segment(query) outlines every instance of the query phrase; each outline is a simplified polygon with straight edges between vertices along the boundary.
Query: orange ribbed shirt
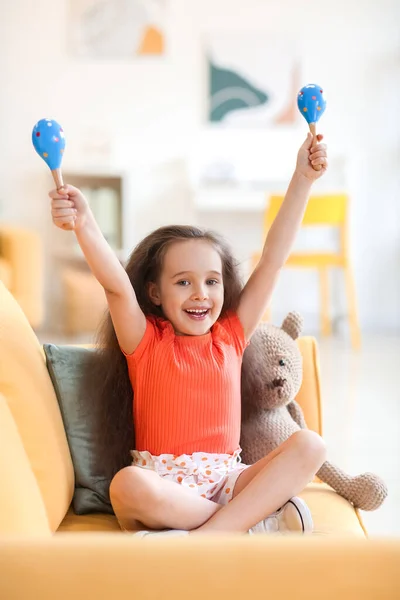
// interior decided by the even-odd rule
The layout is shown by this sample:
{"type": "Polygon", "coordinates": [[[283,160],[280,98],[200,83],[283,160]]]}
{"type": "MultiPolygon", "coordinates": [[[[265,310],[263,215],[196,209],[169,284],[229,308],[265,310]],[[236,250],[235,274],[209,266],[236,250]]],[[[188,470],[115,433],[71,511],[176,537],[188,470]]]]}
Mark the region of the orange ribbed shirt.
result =
{"type": "Polygon", "coordinates": [[[201,336],[177,336],[170,322],[154,317],[147,318],[146,332],[134,353],[126,356],[130,378],[134,392],[134,418],[136,449],[140,451],[146,450],[156,456],[163,454],[192,454],[200,451],[212,453],[232,453],[239,447],[241,419],[241,401],[240,386],[242,358],[246,343],[242,326],[237,315],[232,313],[215,323],[209,333],[201,336]]]}

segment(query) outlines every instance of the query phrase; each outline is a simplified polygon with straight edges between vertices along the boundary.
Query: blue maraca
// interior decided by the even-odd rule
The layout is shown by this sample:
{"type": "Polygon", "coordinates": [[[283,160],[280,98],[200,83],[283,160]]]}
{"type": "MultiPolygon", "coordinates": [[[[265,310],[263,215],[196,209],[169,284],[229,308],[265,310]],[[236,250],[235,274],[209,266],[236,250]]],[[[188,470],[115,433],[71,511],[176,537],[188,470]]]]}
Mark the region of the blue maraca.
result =
{"type": "MultiPolygon", "coordinates": [[[[313,142],[312,146],[316,145],[317,141],[316,124],[324,112],[326,107],[326,101],[323,95],[323,89],[319,86],[315,84],[308,84],[302,88],[299,92],[297,101],[298,107],[302,115],[306,120],[309,125],[309,129],[313,136],[313,142]]],[[[313,167],[316,170],[321,170],[321,165],[313,167]]]]}
{"type": "Polygon", "coordinates": [[[32,142],[35,149],[38,154],[46,163],[50,169],[54,179],[57,189],[60,190],[64,185],[61,170],[61,166],[65,145],[65,136],[62,128],[54,119],[41,119],[34,127],[32,133],[32,142]]]}

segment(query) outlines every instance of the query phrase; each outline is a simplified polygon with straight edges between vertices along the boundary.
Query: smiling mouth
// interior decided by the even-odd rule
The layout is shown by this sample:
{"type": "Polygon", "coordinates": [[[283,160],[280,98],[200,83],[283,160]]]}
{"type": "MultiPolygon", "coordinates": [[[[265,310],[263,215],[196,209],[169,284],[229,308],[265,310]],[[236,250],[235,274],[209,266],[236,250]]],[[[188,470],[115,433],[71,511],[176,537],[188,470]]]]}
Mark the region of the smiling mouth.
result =
{"type": "Polygon", "coordinates": [[[184,312],[193,320],[195,320],[200,321],[205,319],[209,313],[211,309],[186,309],[184,312]]]}

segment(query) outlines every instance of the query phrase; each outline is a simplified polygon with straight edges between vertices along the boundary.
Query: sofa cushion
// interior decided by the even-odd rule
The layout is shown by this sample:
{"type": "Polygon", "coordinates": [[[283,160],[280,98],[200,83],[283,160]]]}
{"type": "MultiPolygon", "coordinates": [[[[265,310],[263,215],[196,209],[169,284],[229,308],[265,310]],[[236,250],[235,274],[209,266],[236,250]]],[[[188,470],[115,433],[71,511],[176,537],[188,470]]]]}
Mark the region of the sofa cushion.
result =
{"type": "Polygon", "coordinates": [[[51,530],[55,532],[70,506],[74,487],[72,462],[60,412],[55,393],[47,371],[42,349],[22,310],[5,286],[0,281],[0,391],[6,399],[10,411],[13,417],[33,472],[36,478],[44,503],[51,530]]]}
{"type": "Polygon", "coordinates": [[[87,532],[97,533],[102,532],[121,532],[121,529],[115,515],[98,513],[81,515],[76,515],[72,509],[67,514],[56,533],[87,532]]]}
{"type": "Polygon", "coordinates": [[[299,496],[304,499],[309,507],[312,514],[314,525],[314,535],[324,535],[353,536],[366,537],[366,533],[361,519],[359,514],[349,502],[324,483],[310,483],[299,496]]]}
{"type": "MultiPolygon", "coordinates": [[[[325,536],[356,537],[365,538],[365,532],[359,515],[351,505],[325,484],[309,484],[300,495],[307,503],[312,513],[314,524],[313,537],[325,536]]],[[[79,531],[96,532],[116,531],[120,530],[117,520],[114,516],[98,514],[79,516],[70,511],[60,526],[58,532],[75,532],[79,531]]]]}
{"type": "Polygon", "coordinates": [[[83,391],[83,376],[86,368],[90,367],[90,361],[96,360],[96,352],[92,349],[74,346],[59,346],[51,344],[44,344],[43,348],[46,356],[48,369],[58,400],[71,453],[75,474],[75,488],[73,500],[73,507],[76,514],[83,514],[97,512],[113,513],[108,492],[110,481],[105,475],[98,457],[100,456],[99,447],[104,441],[98,434],[97,420],[100,408],[97,403],[92,401],[83,391]]]}

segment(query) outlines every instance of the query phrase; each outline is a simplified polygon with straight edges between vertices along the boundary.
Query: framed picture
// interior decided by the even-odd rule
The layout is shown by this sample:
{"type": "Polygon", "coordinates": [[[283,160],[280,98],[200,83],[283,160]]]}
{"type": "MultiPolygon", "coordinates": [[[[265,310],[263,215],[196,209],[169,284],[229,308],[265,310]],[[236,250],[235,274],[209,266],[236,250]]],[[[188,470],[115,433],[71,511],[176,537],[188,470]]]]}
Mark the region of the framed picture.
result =
{"type": "Polygon", "coordinates": [[[290,126],[298,120],[297,93],[301,86],[301,77],[299,55],[292,43],[286,42],[281,38],[276,39],[267,34],[254,33],[248,34],[240,33],[236,35],[224,32],[207,34],[208,88],[208,123],[229,127],[255,127],[290,126]]]}
{"type": "Polygon", "coordinates": [[[165,20],[167,0],[69,0],[70,9],[69,14],[70,48],[72,54],[76,56],[97,59],[132,59],[136,57],[151,56],[162,56],[165,51],[165,20]]]}

